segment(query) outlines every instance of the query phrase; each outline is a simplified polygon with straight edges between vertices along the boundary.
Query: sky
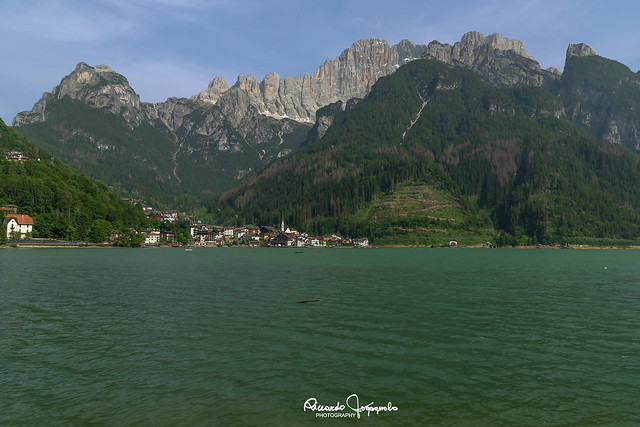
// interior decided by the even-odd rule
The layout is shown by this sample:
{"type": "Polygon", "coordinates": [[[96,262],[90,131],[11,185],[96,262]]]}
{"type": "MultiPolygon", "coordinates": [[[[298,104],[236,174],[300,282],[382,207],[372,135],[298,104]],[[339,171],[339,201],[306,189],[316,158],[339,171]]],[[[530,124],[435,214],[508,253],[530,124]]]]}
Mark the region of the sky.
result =
{"type": "Polygon", "coordinates": [[[393,45],[405,38],[420,45],[434,41],[453,44],[469,31],[478,31],[485,35],[497,33],[503,37],[522,41],[527,52],[538,60],[543,68],[554,67],[562,71],[568,44],[585,42],[599,55],[621,62],[635,72],[640,69],[640,3],[635,0],[483,0],[393,0],[107,0],[0,0],[0,116],[9,126],[17,112],[30,110],[43,93],[51,90],[82,61],[91,65],[106,64],[125,77],[144,102],[159,102],[171,97],[189,97],[204,89],[215,76],[222,76],[232,86],[239,74],[252,75],[259,80],[274,70],[282,77],[314,72],[327,59],[334,59],[358,39],[380,38],[393,45]]]}

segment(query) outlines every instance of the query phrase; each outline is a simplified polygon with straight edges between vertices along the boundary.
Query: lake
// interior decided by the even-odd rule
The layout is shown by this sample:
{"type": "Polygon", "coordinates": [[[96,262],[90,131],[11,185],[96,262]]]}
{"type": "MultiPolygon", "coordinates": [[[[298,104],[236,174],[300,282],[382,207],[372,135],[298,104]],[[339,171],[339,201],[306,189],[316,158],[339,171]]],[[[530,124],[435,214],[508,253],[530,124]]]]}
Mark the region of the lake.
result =
{"type": "Polygon", "coordinates": [[[381,248],[355,249],[195,248],[192,252],[181,249],[16,249],[0,249],[0,425],[304,425],[321,423],[383,425],[473,425],[640,424],[640,250],[453,249],[381,248]]]}

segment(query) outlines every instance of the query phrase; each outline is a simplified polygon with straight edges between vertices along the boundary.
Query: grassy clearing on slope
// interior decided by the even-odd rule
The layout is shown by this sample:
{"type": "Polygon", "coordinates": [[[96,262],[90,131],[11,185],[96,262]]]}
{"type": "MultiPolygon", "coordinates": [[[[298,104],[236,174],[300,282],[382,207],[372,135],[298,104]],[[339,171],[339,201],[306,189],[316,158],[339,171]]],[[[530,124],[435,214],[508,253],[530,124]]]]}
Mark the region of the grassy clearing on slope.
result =
{"type": "Polygon", "coordinates": [[[422,183],[405,183],[396,187],[394,192],[381,196],[361,209],[353,217],[373,223],[374,237],[374,243],[378,245],[416,245],[420,246],[445,245],[451,240],[457,240],[459,244],[465,245],[480,244],[493,240],[496,231],[490,226],[482,225],[473,214],[466,211],[458,200],[450,193],[422,183]]]}

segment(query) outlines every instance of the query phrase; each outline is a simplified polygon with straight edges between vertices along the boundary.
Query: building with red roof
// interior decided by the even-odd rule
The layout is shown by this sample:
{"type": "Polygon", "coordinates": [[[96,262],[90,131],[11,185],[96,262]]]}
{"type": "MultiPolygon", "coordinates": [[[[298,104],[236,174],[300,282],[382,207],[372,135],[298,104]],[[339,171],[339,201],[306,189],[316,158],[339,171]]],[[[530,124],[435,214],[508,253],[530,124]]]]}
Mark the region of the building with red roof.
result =
{"type": "Polygon", "coordinates": [[[19,233],[19,238],[24,239],[27,233],[32,233],[34,224],[33,220],[29,215],[23,214],[16,214],[12,213],[5,216],[2,223],[3,225],[3,229],[8,240],[9,239],[16,234],[12,233],[19,233]]]}

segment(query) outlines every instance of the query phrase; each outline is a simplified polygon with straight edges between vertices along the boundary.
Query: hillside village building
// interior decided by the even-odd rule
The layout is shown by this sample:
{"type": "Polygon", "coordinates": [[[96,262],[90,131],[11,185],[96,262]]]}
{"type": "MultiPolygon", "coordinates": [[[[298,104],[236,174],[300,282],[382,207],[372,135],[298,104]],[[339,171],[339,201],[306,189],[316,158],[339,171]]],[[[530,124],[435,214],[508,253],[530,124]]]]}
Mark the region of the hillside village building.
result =
{"type": "Polygon", "coordinates": [[[0,207],[0,211],[3,211],[8,213],[12,213],[16,214],[17,212],[17,206],[15,205],[5,205],[7,206],[0,207]]]}
{"type": "Polygon", "coordinates": [[[11,151],[9,152],[5,152],[5,158],[6,160],[15,161],[23,161],[28,159],[28,157],[24,155],[24,152],[11,151]]]}
{"type": "Polygon", "coordinates": [[[24,239],[27,233],[32,233],[34,224],[33,220],[29,215],[21,214],[13,214],[13,213],[5,216],[3,220],[3,228],[6,238],[9,239],[15,236],[19,236],[20,239],[24,239]]]}
{"type": "Polygon", "coordinates": [[[145,245],[157,245],[160,243],[161,237],[161,231],[156,229],[147,229],[142,231],[145,237],[145,245]]]}

